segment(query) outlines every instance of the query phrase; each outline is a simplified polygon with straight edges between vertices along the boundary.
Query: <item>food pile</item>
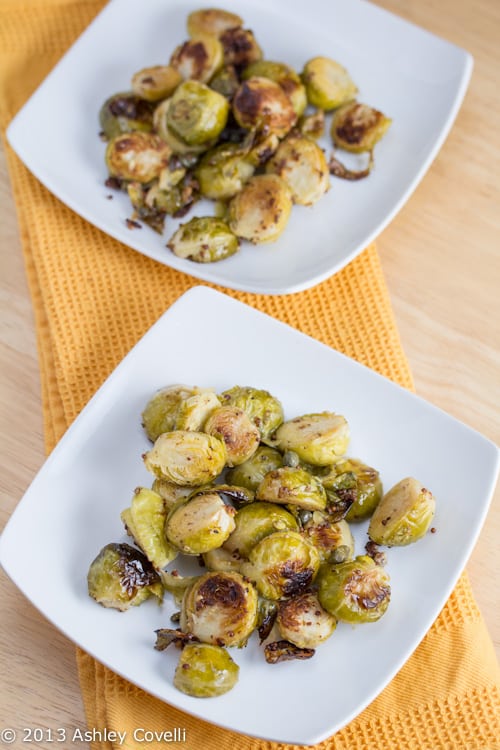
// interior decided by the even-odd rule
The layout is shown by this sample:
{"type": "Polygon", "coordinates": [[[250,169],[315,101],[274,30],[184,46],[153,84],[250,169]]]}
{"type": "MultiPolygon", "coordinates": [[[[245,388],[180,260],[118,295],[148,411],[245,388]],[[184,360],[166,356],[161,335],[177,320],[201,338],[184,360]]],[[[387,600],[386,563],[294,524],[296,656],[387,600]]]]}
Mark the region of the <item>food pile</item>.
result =
{"type": "Polygon", "coordinates": [[[127,191],[134,210],[128,227],[140,226],[142,221],[163,234],[166,216],[183,217],[201,197],[215,201],[214,215],[197,217],[181,225],[166,245],[176,256],[200,263],[219,261],[236,253],[242,240],[260,244],[276,240],[285,230],[293,204],[311,206],[330,189],[330,173],[347,179],[359,179],[368,175],[373,165],[373,148],[390,126],[392,120],[374,108],[356,100],[358,89],[345,68],[336,61],[320,55],[306,62],[300,74],[285,63],[266,60],[256,38],[237,14],[217,9],[193,11],[187,18],[188,39],[174,50],[167,65],[157,65],[138,71],[131,80],[131,91],[114,94],[103,105],[100,112],[101,135],[107,142],[105,159],[109,175],[107,186],[127,191]],[[329,163],[317,140],[325,130],[325,113],[332,113],[330,132],[334,146],[347,151],[370,154],[368,168],[357,172],[348,170],[333,154],[329,163]]]}
{"type": "Polygon", "coordinates": [[[257,630],[268,663],[313,657],[316,648],[332,635],[339,621],[353,624],[374,622],[384,615],[390,601],[390,583],[381,546],[405,546],[425,536],[432,522],[435,506],[433,494],[414,478],[403,479],[384,495],[378,470],[346,455],[351,435],[345,417],[328,411],[302,415],[286,421],[280,401],[264,389],[236,386],[217,395],[213,390],[174,384],[154,393],[142,413],[143,427],[152,445],[142,458],[154,478],[151,487],[139,487],[120,517],[135,546],[120,542],[106,545],[91,564],[88,574],[88,593],[101,605],[124,611],[154,596],[161,600],[168,591],[180,610],[171,618],[177,626],[156,630],[158,651],[173,644],[182,650],[174,678],[175,687],[191,696],[204,697],[222,695],[236,684],[239,669],[226,648],[245,646],[252,633],[257,630]],[[350,524],[370,518],[365,553],[356,555],[350,524]],[[183,555],[198,558],[204,567],[197,576],[181,576],[171,564],[183,555]]]}

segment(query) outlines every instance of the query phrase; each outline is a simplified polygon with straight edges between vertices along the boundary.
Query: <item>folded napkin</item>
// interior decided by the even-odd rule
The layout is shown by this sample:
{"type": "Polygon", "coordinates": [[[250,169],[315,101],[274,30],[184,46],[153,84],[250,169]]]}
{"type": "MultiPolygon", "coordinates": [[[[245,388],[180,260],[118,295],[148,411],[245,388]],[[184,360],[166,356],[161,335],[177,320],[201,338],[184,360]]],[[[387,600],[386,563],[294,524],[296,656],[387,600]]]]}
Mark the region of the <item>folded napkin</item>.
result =
{"type": "MultiPolygon", "coordinates": [[[[35,180],[7,146],[11,178],[17,207],[25,262],[35,314],[40,360],[46,445],[49,452],[84,405],[137,340],[170,305],[197,281],[136,253],[95,229],[65,207],[35,180]]],[[[343,730],[316,747],[325,750],[500,750],[500,676],[491,641],[464,574],[430,631],[410,659],[380,696],[343,730]]],[[[400,344],[376,250],[373,244],[339,274],[313,289],[292,296],[268,297],[228,291],[232,296],[283,321],[341,351],[408,388],[412,388],[411,375],[400,344]]],[[[121,747],[160,750],[166,743],[132,738],[138,726],[150,731],[185,730],[176,743],[187,750],[286,750],[286,746],[245,737],[207,724],[157,700],[115,675],[81,650],[76,651],[82,691],[89,728],[94,730],[93,750],[109,750],[120,746],[113,733],[127,734],[121,747]]],[[[68,47],[105,4],[100,0],[0,0],[0,124],[3,129],[68,47]]]]}

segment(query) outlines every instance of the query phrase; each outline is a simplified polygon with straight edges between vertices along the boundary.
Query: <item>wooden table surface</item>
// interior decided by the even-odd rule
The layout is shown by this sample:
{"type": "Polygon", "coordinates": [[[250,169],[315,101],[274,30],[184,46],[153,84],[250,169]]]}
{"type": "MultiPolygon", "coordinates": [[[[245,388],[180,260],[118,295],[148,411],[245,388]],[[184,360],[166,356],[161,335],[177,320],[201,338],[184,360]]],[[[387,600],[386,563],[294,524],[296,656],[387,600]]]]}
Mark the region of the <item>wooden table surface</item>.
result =
{"type": "MultiPolygon", "coordinates": [[[[376,0],[378,4],[470,51],[476,60],[471,84],[453,129],[428,174],[404,208],[378,239],[378,247],[405,352],[411,365],[418,393],[500,444],[500,289],[500,150],[498,145],[500,54],[500,2],[492,0],[376,0]]],[[[26,284],[15,213],[3,152],[0,158],[0,394],[1,494],[0,531],[44,459],[38,363],[31,305],[26,284]]],[[[11,747],[30,747],[21,741],[23,728],[84,728],[85,724],[76,671],[73,645],[53,628],[24,598],[0,570],[0,649],[3,677],[0,689],[0,724],[18,730],[18,739],[11,747]]],[[[500,531],[500,493],[497,489],[489,515],[467,567],[475,595],[500,655],[500,577],[497,572],[500,531]]],[[[31,745],[37,747],[53,747],[47,737],[31,745]]]]}

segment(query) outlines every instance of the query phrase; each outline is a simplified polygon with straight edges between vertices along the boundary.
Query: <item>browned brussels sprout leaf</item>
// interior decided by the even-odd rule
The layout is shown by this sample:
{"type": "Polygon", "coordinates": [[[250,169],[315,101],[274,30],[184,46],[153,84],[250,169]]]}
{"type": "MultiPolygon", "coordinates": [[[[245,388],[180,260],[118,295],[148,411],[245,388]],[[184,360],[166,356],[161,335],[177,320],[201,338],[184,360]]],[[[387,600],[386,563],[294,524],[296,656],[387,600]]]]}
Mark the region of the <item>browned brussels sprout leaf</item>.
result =
{"type": "Polygon", "coordinates": [[[265,656],[267,663],[274,664],[283,661],[287,661],[297,659],[303,660],[312,658],[315,653],[315,649],[309,648],[300,648],[285,640],[281,640],[266,645],[264,649],[265,656]]]}

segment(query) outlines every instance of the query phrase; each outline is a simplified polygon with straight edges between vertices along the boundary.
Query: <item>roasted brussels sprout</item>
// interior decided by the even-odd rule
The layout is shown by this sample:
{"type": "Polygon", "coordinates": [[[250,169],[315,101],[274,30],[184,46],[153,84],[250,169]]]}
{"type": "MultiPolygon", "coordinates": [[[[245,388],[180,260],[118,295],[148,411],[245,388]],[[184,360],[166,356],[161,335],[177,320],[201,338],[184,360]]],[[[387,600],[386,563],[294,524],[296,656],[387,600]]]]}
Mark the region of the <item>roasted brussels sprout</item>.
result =
{"type": "Polygon", "coordinates": [[[245,411],[233,405],[224,405],[212,411],[205,424],[204,431],[208,434],[215,436],[224,442],[227,456],[226,463],[230,467],[239,465],[251,457],[258,448],[260,440],[260,432],[245,411]]]}
{"type": "Polygon", "coordinates": [[[153,126],[153,106],[131,92],[116,93],[107,99],[102,106],[99,115],[100,126],[104,134],[109,140],[121,134],[137,131],[150,132],[153,126]]]}
{"type": "Polygon", "coordinates": [[[130,507],[121,512],[121,518],[124,523],[129,534],[144,553],[148,559],[156,569],[163,568],[177,556],[178,550],[168,542],[165,536],[165,523],[167,515],[167,510],[161,495],[150,489],[144,488],[136,488],[130,507]]]}
{"type": "Polygon", "coordinates": [[[226,259],[237,252],[239,248],[239,240],[223,220],[215,217],[195,217],[188,222],[180,225],[167,244],[168,248],[177,256],[199,263],[213,262],[226,259]]]}
{"type": "Polygon", "coordinates": [[[291,505],[310,510],[324,510],[326,506],[326,493],[320,481],[304,469],[284,466],[267,473],[256,491],[256,499],[281,504],[291,505]]]}
{"type": "Polygon", "coordinates": [[[199,578],[185,593],[182,604],[180,625],[182,631],[193,634],[203,642],[210,643],[221,646],[243,646],[256,626],[258,597],[254,586],[239,573],[217,572],[209,572],[199,578]]]}
{"type": "Polygon", "coordinates": [[[253,176],[238,194],[231,201],[229,205],[229,225],[232,231],[239,237],[246,239],[255,244],[275,241],[282,234],[288,221],[292,206],[290,190],[284,181],[276,175],[268,174],[253,176]]]}
{"type": "Polygon", "coordinates": [[[196,177],[199,183],[201,195],[216,200],[228,200],[238,193],[254,173],[255,167],[239,144],[225,143],[217,146],[204,154],[195,172],[196,177]]]}
{"type": "Polygon", "coordinates": [[[193,494],[187,501],[172,509],[166,520],[165,531],[168,541],[185,554],[194,555],[199,555],[221,546],[235,528],[234,516],[236,512],[232,507],[225,504],[219,493],[207,491],[193,494]]]}
{"type": "Polygon", "coordinates": [[[233,97],[232,107],[234,116],[239,125],[245,128],[274,133],[279,137],[283,137],[289,132],[296,121],[297,117],[290,99],[279,85],[268,78],[256,76],[243,81],[233,97]]]}
{"type": "Polygon", "coordinates": [[[196,147],[211,143],[218,137],[226,125],[230,105],[224,97],[204,84],[194,80],[183,81],[176,90],[171,99],[166,115],[166,123],[171,132],[179,139],[189,147],[196,147]]]}
{"type": "Polygon", "coordinates": [[[109,142],[106,151],[106,164],[110,175],[121,180],[148,183],[158,177],[161,171],[168,163],[171,151],[168,145],[155,134],[143,132],[132,132],[118,135],[109,142]]]}
{"type": "Polygon", "coordinates": [[[281,450],[291,450],[298,454],[300,459],[315,466],[328,466],[346,452],[349,442],[349,429],[348,424],[344,417],[330,412],[324,412],[300,416],[281,425],[276,432],[276,445],[281,450]]]}
{"type": "Polygon", "coordinates": [[[229,471],[226,476],[227,480],[233,484],[247,488],[253,491],[257,490],[267,472],[282,466],[283,462],[280,452],[268,446],[259,446],[254,454],[243,463],[229,471]]]}
{"type": "Polygon", "coordinates": [[[235,406],[245,411],[250,418],[260,431],[261,441],[267,443],[274,432],[283,422],[284,417],[282,404],[277,398],[265,390],[247,386],[234,386],[234,387],[219,394],[222,404],[235,406]]]}
{"type": "Polygon", "coordinates": [[[175,422],[175,430],[182,430],[201,431],[208,417],[214,409],[220,407],[220,402],[214,391],[207,389],[203,389],[198,392],[182,400],[178,409],[175,422]]]}
{"type": "Polygon", "coordinates": [[[189,643],[182,649],[173,680],[175,687],[182,692],[194,697],[203,698],[219,696],[231,690],[238,681],[239,668],[225,649],[217,645],[202,643],[189,643]]]}
{"type": "Polygon", "coordinates": [[[273,157],[266,163],[266,171],[280,176],[287,184],[291,191],[293,201],[298,204],[305,205],[311,205],[316,202],[329,190],[330,184],[328,165],[323,151],[312,139],[297,135],[290,135],[281,143],[273,157]]]}
{"type": "Polygon", "coordinates": [[[298,531],[298,524],[292,514],[278,505],[267,502],[254,502],[239,509],[234,519],[235,523],[235,528],[223,545],[226,550],[233,553],[237,553],[242,557],[247,558],[250,552],[259,541],[270,534],[279,531],[298,531]]]}
{"type": "Polygon", "coordinates": [[[219,37],[225,30],[239,27],[243,25],[243,20],[240,16],[222,9],[211,8],[207,8],[191,12],[188,16],[187,21],[187,25],[188,33],[193,37],[205,35],[219,37]]]}
{"type": "Polygon", "coordinates": [[[326,111],[332,110],[354,99],[358,91],[347,70],[337,62],[327,57],[318,56],[310,60],[305,64],[302,74],[302,79],[306,87],[307,97],[310,104],[326,111]]]}
{"type": "Polygon", "coordinates": [[[143,458],[147,469],[157,477],[182,486],[200,486],[214,480],[221,472],[224,467],[226,459],[226,450],[223,442],[217,438],[204,433],[189,431],[174,431],[161,434],[157,439],[150,451],[144,454],[143,458]]]}
{"type": "Polygon", "coordinates": [[[338,147],[354,153],[371,152],[376,144],[383,136],[391,125],[392,120],[379,111],[365,104],[353,102],[338,109],[333,115],[331,127],[331,134],[334,144],[338,147]]]}
{"type": "Polygon", "coordinates": [[[291,531],[279,531],[266,536],[252,548],[249,554],[249,563],[242,564],[242,571],[250,580],[254,581],[260,594],[268,599],[277,600],[296,595],[304,591],[314,580],[320,564],[319,554],[315,548],[297,532],[291,531]]]}
{"type": "Polygon", "coordinates": [[[184,216],[199,197],[198,184],[191,174],[187,173],[183,179],[177,184],[166,190],[161,190],[159,181],[148,189],[145,199],[146,209],[152,212],[160,212],[164,215],[169,214],[177,218],[184,216]]]}
{"type": "Polygon", "coordinates": [[[333,522],[329,519],[328,514],[314,511],[311,516],[303,525],[302,533],[309,542],[313,544],[318,551],[322,562],[330,562],[339,563],[351,560],[354,556],[354,540],[350,529],[348,523],[344,520],[333,522]]]}
{"type": "Polygon", "coordinates": [[[433,494],[417,480],[412,478],[406,478],[399,482],[387,492],[379,503],[372,516],[368,531],[370,538],[376,543],[388,546],[405,546],[417,541],[424,536],[429,528],[435,513],[435,500],[433,494]]]}
{"type": "Polygon", "coordinates": [[[331,500],[335,503],[335,495],[341,499],[345,496],[345,492],[352,492],[353,501],[348,510],[345,519],[350,522],[363,520],[371,516],[382,496],[382,483],[380,479],[379,472],[356,459],[346,458],[335,462],[328,473],[320,478],[331,500]]]}
{"type": "Polygon", "coordinates": [[[179,72],[171,66],[153,66],[141,70],[134,74],[131,83],[133,92],[139,97],[148,101],[155,102],[168,97],[172,94],[183,79],[179,72]]]}
{"type": "Polygon", "coordinates": [[[111,543],[104,547],[90,565],[87,578],[89,595],[101,605],[123,611],[140,604],[153,594],[161,601],[163,595],[163,589],[159,576],[143,553],[127,544],[117,544],[111,543]]]}
{"type": "Polygon", "coordinates": [[[383,568],[377,565],[372,558],[366,555],[357,556],[354,560],[337,565],[326,564],[321,567],[316,582],[318,586],[318,597],[321,604],[327,611],[338,619],[352,623],[372,622],[378,620],[385,612],[389,604],[391,591],[388,574],[383,568]]]}
{"type": "Polygon", "coordinates": [[[241,76],[243,80],[247,80],[252,77],[262,77],[270,79],[279,85],[291,100],[293,108],[297,117],[301,116],[306,108],[307,104],[307,97],[305,88],[298,74],[289,66],[283,63],[266,60],[259,60],[246,67],[241,76]]]}
{"type": "Polygon", "coordinates": [[[197,388],[184,385],[171,385],[159,390],[151,397],[142,413],[142,423],[148,437],[153,442],[164,432],[169,432],[175,429],[177,414],[182,402],[199,392],[197,388]]]}
{"type": "Polygon", "coordinates": [[[247,66],[251,63],[262,58],[262,51],[251,30],[242,28],[238,26],[225,29],[219,36],[221,42],[223,47],[225,65],[233,65],[238,68],[242,68],[247,66]]]}
{"type": "Polygon", "coordinates": [[[337,620],[321,606],[315,594],[307,592],[280,602],[278,607],[277,624],[282,637],[300,648],[315,648],[330,637],[336,628],[337,620]]]}
{"type": "Polygon", "coordinates": [[[217,71],[222,67],[224,60],[224,54],[222,45],[215,36],[200,36],[198,37],[189,39],[175,49],[170,59],[170,66],[176,70],[184,80],[196,80],[204,83],[208,82],[217,71]]]}

